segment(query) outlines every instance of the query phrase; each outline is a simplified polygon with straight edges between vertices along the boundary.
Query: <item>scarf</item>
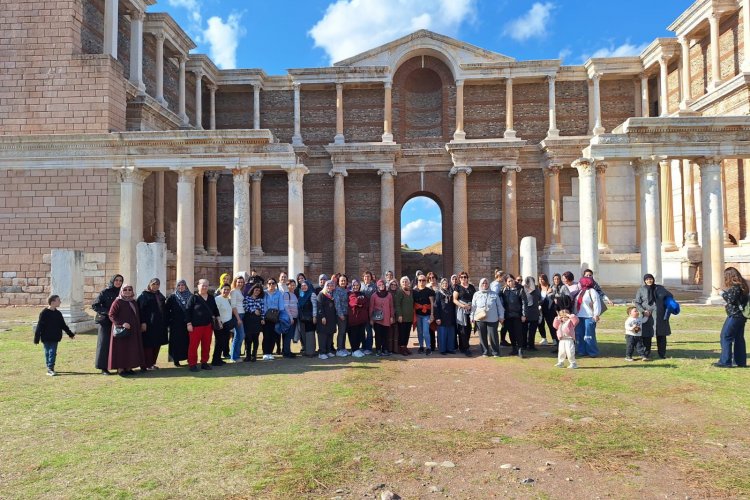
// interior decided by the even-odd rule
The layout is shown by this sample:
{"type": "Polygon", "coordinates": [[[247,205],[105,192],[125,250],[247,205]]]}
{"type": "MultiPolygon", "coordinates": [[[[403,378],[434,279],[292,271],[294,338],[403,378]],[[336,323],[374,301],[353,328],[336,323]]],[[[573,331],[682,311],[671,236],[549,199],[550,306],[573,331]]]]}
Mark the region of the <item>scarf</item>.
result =
{"type": "Polygon", "coordinates": [[[334,287],[336,286],[334,281],[329,279],[325,284],[322,290],[322,292],[327,298],[332,299],[333,299],[332,293],[334,292],[328,292],[328,285],[333,283],[334,287]]]}
{"type": "Polygon", "coordinates": [[[382,279],[377,281],[376,286],[377,286],[377,290],[376,292],[377,296],[381,298],[385,298],[388,294],[388,290],[387,290],[385,282],[382,279]],[[380,286],[383,285],[383,289],[381,292],[380,286]]]}
{"type": "Polygon", "coordinates": [[[114,282],[118,277],[124,282],[124,278],[123,276],[119,274],[115,274],[111,279],[108,284],[108,288],[113,288],[117,290],[118,290],[118,294],[119,296],[119,291],[121,287],[115,287],[114,282]]]}
{"type": "Polygon", "coordinates": [[[121,290],[127,287],[133,288],[133,286],[128,284],[123,283],[118,296],[118,299],[127,303],[128,303],[132,311],[136,314],[138,313],[135,301],[135,294],[128,298],[124,297],[121,290]]]}
{"type": "Polygon", "coordinates": [[[187,311],[187,305],[188,301],[192,295],[186,282],[183,278],[177,282],[174,294],[177,301],[183,311],[187,311]],[[179,292],[179,284],[184,284],[186,288],[184,292],[179,292]]]}
{"type": "Polygon", "coordinates": [[[644,284],[646,279],[651,279],[655,281],[651,286],[646,285],[648,292],[648,304],[651,305],[655,304],[656,300],[655,294],[656,292],[656,285],[654,276],[651,274],[645,274],[643,278],[644,284]]]}
{"type": "Polygon", "coordinates": [[[586,291],[593,288],[594,282],[592,278],[588,277],[582,277],[579,281],[579,286],[580,290],[577,299],[577,310],[580,310],[584,296],[586,291]]]}
{"type": "Polygon", "coordinates": [[[314,288],[309,280],[304,282],[307,284],[307,291],[302,293],[301,285],[299,289],[300,291],[298,299],[298,307],[301,311],[310,300],[314,292],[314,288]]]}

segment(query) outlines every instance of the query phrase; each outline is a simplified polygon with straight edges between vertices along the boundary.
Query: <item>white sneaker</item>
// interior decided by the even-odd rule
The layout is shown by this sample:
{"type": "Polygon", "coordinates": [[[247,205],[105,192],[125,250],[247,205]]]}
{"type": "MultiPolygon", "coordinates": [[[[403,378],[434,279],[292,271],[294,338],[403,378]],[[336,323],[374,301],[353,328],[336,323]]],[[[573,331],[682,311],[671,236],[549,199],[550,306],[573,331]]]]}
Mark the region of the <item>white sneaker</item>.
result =
{"type": "Polygon", "coordinates": [[[564,367],[564,363],[563,362],[559,362],[555,364],[555,367],[559,368],[563,368],[564,367]]]}
{"type": "Polygon", "coordinates": [[[47,375],[50,376],[56,376],[56,372],[54,370],[50,369],[47,370],[47,375]]]}
{"type": "Polygon", "coordinates": [[[369,349],[366,349],[363,351],[364,355],[372,355],[373,353],[373,351],[369,349]]]}
{"type": "Polygon", "coordinates": [[[336,356],[339,357],[346,357],[350,355],[348,351],[343,349],[338,351],[337,350],[336,356]]]}
{"type": "Polygon", "coordinates": [[[336,357],[336,353],[333,351],[332,351],[328,353],[328,357],[330,358],[332,357],[336,357]]]}
{"type": "Polygon", "coordinates": [[[267,354],[263,356],[263,360],[266,361],[273,361],[274,359],[273,355],[267,354]]]}
{"type": "Polygon", "coordinates": [[[365,356],[364,352],[361,350],[357,350],[352,353],[352,356],[357,358],[361,358],[365,356]]]}
{"type": "Polygon", "coordinates": [[[322,360],[326,360],[330,357],[326,354],[319,354],[318,358],[322,360]]]}
{"type": "Polygon", "coordinates": [[[539,345],[547,345],[549,344],[546,338],[543,338],[539,343],[539,345]]]}
{"type": "Polygon", "coordinates": [[[578,367],[579,366],[575,363],[573,363],[568,366],[569,369],[577,369],[578,367]]]}

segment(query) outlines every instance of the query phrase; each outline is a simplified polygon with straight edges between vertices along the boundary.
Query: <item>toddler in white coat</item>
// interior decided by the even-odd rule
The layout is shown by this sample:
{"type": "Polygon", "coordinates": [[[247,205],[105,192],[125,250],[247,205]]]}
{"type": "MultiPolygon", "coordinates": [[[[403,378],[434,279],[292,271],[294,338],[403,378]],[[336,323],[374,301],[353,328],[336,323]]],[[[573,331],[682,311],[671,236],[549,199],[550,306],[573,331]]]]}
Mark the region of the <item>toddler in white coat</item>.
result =
{"type": "Polygon", "coordinates": [[[579,320],[577,316],[570,313],[569,309],[565,308],[561,308],[558,313],[553,322],[553,326],[557,329],[558,343],[558,361],[555,366],[560,368],[564,367],[564,362],[567,357],[569,363],[568,368],[574,369],[578,367],[575,357],[575,330],[579,320]]]}

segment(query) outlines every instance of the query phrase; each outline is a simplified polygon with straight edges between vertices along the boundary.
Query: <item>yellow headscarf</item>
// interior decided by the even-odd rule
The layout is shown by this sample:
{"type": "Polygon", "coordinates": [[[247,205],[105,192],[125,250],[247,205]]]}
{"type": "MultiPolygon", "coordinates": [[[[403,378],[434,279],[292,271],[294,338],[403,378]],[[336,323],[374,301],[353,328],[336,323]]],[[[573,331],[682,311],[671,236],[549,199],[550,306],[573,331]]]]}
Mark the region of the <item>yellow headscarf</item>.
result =
{"type": "Polygon", "coordinates": [[[221,287],[225,284],[229,284],[231,287],[231,281],[230,274],[228,273],[223,273],[220,277],[219,281],[219,285],[216,289],[221,289],[221,287]]]}

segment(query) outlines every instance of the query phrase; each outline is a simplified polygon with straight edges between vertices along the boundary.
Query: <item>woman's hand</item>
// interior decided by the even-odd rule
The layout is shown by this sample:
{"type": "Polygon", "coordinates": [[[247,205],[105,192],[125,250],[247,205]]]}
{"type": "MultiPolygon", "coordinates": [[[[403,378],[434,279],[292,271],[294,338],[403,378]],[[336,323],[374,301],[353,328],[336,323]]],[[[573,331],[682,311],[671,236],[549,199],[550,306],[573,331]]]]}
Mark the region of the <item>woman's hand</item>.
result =
{"type": "Polygon", "coordinates": [[[261,319],[261,322],[260,320],[261,325],[265,325],[265,320],[261,319]]]}
{"type": "Polygon", "coordinates": [[[144,333],[147,331],[147,324],[145,323],[141,323],[141,332],[144,333]]]}
{"type": "Polygon", "coordinates": [[[327,321],[325,317],[323,317],[322,319],[321,317],[321,322],[324,327],[327,323],[327,321]]]}
{"type": "Polygon", "coordinates": [[[256,316],[261,316],[261,313],[259,309],[256,309],[254,313],[255,313],[256,316]]]}
{"type": "Polygon", "coordinates": [[[314,323],[312,324],[317,324],[317,317],[313,317],[312,322],[314,323]]]}
{"type": "Polygon", "coordinates": [[[439,319],[438,319],[436,320],[435,321],[438,326],[442,325],[441,324],[441,320],[439,319]]]}
{"type": "Polygon", "coordinates": [[[521,319],[522,323],[526,323],[527,319],[525,316],[522,316],[521,319]]]}
{"type": "Polygon", "coordinates": [[[399,315],[398,317],[398,321],[399,323],[403,322],[403,316],[399,315]]]}
{"type": "Polygon", "coordinates": [[[339,320],[343,321],[345,320],[345,316],[342,315],[338,317],[339,319],[339,320]]]}
{"type": "Polygon", "coordinates": [[[187,330],[190,334],[191,333],[193,332],[193,328],[192,323],[187,323],[187,330]]]}
{"type": "Polygon", "coordinates": [[[238,326],[242,326],[243,324],[242,320],[238,318],[237,319],[237,324],[238,326]]]}
{"type": "Polygon", "coordinates": [[[593,319],[595,323],[598,323],[600,319],[600,316],[594,316],[593,319]]]}
{"type": "Polygon", "coordinates": [[[126,322],[125,324],[124,322],[122,326],[127,329],[130,329],[131,327],[131,325],[130,324],[126,322]]]}

